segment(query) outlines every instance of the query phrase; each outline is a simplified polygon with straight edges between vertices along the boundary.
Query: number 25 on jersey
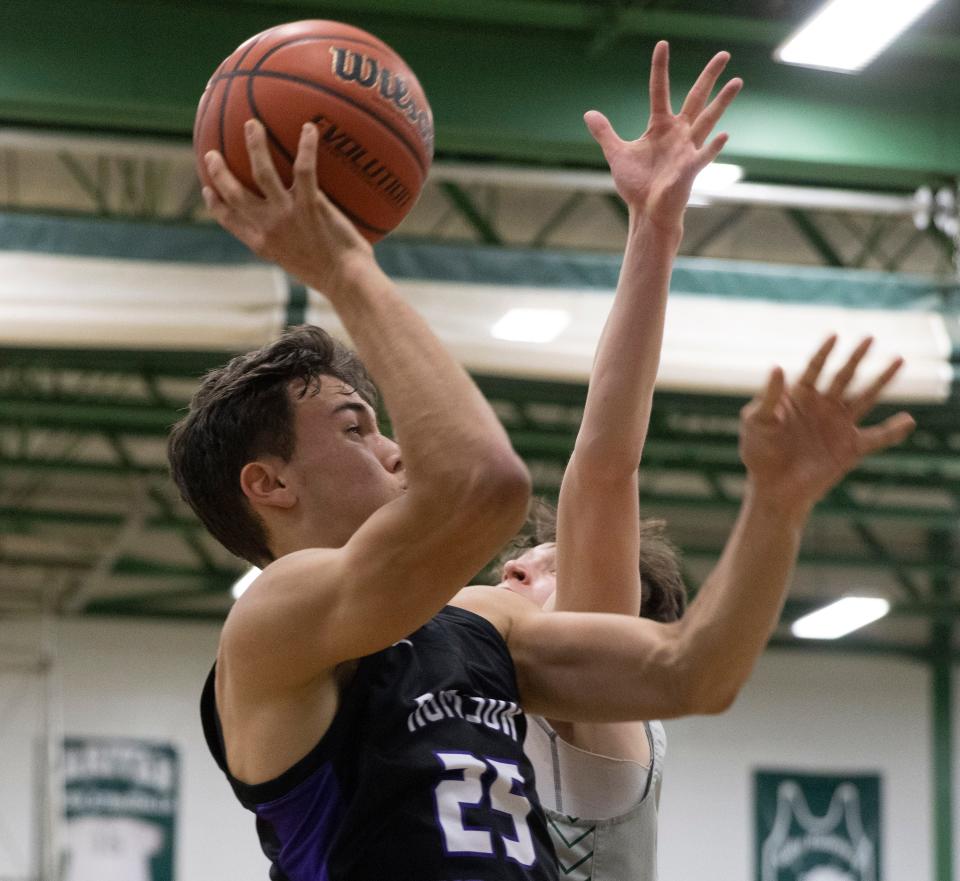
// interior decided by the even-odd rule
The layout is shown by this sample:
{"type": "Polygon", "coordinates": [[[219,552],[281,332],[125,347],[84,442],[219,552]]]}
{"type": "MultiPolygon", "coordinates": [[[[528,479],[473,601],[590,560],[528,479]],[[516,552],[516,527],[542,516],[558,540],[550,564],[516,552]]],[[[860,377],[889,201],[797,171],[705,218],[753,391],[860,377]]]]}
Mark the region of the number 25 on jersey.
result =
{"type": "Polygon", "coordinates": [[[443,836],[445,851],[451,855],[495,856],[494,835],[500,838],[507,858],[529,868],[536,862],[536,853],[527,821],[531,806],[523,792],[524,781],[518,765],[513,762],[486,757],[479,757],[469,753],[448,751],[435,754],[445,771],[459,772],[459,778],[442,780],[435,788],[436,812],[443,836]],[[490,811],[507,815],[511,818],[514,834],[499,833],[490,828],[465,827],[463,811],[466,807],[485,807],[490,811]],[[486,794],[482,777],[489,769],[495,772],[486,794]]]}

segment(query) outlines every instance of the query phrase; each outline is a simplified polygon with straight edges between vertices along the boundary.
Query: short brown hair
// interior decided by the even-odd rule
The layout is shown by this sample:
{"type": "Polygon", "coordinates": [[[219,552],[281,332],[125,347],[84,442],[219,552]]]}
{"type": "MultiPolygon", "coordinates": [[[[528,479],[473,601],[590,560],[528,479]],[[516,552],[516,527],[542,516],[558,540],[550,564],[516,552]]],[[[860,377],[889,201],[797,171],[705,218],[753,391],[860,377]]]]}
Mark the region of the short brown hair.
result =
{"type": "MultiPolygon", "coordinates": [[[[680,569],[679,552],[665,534],[665,521],[657,519],[641,519],[639,566],[641,578],[641,616],[664,623],[679,620],[686,610],[687,592],[680,569]]],[[[518,535],[497,559],[499,566],[530,548],[542,544],[555,542],[557,533],[557,511],[553,505],[539,497],[531,500],[526,524],[518,535]]]]}
{"type": "Polygon", "coordinates": [[[255,351],[233,358],[229,363],[206,374],[191,401],[187,415],[172,428],[168,443],[168,458],[172,475],[183,497],[211,533],[229,551],[260,567],[274,559],[262,520],[254,512],[240,487],[240,472],[247,463],[266,453],[289,461],[296,445],[290,384],[302,383],[299,395],[317,392],[322,376],[337,378],[357,391],[371,405],[376,406],[376,390],[357,355],[319,328],[306,325],[288,329],[276,340],[255,351]]]}

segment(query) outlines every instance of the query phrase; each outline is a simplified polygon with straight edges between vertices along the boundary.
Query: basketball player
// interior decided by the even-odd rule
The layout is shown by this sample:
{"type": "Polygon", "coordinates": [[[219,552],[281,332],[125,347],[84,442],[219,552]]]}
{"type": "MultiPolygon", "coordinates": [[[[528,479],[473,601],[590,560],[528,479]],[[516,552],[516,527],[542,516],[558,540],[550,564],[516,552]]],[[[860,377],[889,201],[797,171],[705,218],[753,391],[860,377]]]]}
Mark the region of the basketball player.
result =
{"type": "MultiPolygon", "coordinates": [[[[647,430],[661,348],[671,266],[683,232],[683,214],[695,175],[702,169],[702,142],[740,86],[734,79],[708,109],[708,97],[730,56],[721,52],[708,64],[677,115],[671,111],[666,43],[655,48],[650,79],[651,116],[643,137],[630,143],[619,139],[605,118],[593,111],[585,117],[609,164],[618,190],[630,211],[628,242],[617,292],[597,352],[578,438],[562,482],[558,512],[540,504],[534,519],[534,546],[504,565],[502,585],[544,607],[573,612],[608,612],[674,622],[682,615],[686,597],[676,555],[656,524],[639,520],[638,471],[647,430]]],[[[574,881],[655,881],[657,874],[657,808],[667,739],[660,721],[606,723],[548,721],[535,716],[529,719],[526,745],[563,872],[574,881]]],[[[856,349],[854,365],[865,355],[869,340],[856,349]]],[[[881,382],[891,379],[900,364],[895,362],[881,382]]]]}
{"type": "Polygon", "coordinates": [[[262,126],[248,126],[248,148],[260,196],[242,187],[215,153],[207,161],[214,188],[204,193],[213,216],[255,251],[328,296],[381,389],[403,451],[378,432],[372,388],[359,361],[318,329],[298,329],[208,375],[170,440],[170,460],[180,491],[225,546],[265,569],[228,615],[202,704],[207,740],[242,803],[257,814],[258,833],[276,879],[471,881],[556,878],[556,865],[522,745],[526,724],[520,706],[549,719],[606,722],[722,711],[733,701],[775,623],[806,518],[815,500],[864,455],[900,441],[913,426],[906,413],[864,430],[855,425],[870,403],[864,396],[847,405],[812,388],[827,353],[814,357],[798,390],[786,391],[779,370],[744,417],[742,450],[750,484],[733,543],[681,624],[665,625],[623,615],[545,612],[510,591],[460,587],[521,524],[529,492],[528,477],[482,397],[376,265],[370,246],[316,186],[317,128],[305,126],[289,191],[272,166],[262,126]]]}
{"type": "MultiPolygon", "coordinates": [[[[504,565],[502,586],[557,610],[609,612],[673,622],[682,615],[685,593],[676,555],[655,524],[641,522],[638,501],[638,470],[648,425],[661,349],[670,272],[683,232],[683,216],[695,175],[703,168],[702,143],[742,84],[733,79],[696,125],[730,56],[720,52],[706,67],[676,116],[671,110],[667,45],[659,42],[654,51],[650,77],[650,119],[642,138],[630,143],[621,140],[601,113],[591,112],[584,118],[609,163],[619,194],[629,209],[628,240],[616,296],[597,350],[578,440],[564,474],[557,513],[540,504],[535,522],[536,546],[504,565]]],[[[667,737],[660,721],[607,723],[565,722],[530,717],[525,748],[535,770],[539,794],[564,877],[579,881],[655,881],[657,874],[657,815],[667,737]]]]}

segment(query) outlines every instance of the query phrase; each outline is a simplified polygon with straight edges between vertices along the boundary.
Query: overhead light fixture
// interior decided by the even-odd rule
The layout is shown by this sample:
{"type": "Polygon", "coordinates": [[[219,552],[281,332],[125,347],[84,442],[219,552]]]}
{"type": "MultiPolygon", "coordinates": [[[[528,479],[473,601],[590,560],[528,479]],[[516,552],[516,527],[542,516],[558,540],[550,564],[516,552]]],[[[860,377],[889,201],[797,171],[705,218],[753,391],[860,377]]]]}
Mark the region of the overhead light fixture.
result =
{"type": "Polygon", "coordinates": [[[693,189],[695,193],[699,190],[715,191],[733,185],[742,179],[744,172],[742,167],[734,164],[713,162],[706,166],[695,178],[693,184],[693,189]]]}
{"type": "Polygon", "coordinates": [[[261,572],[261,569],[252,566],[244,575],[235,582],[231,589],[232,596],[235,600],[240,598],[240,597],[252,583],[261,572]]]}
{"type": "Polygon", "coordinates": [[[886,599],[865,597],[846,597],[797,619],[792,625],[791,629],[794,636],[805,639],[836,639],[867,625],[886,615],[889,611],[890,605],[886,599]]]}
{"type": "Polygon", "coordinates": [[[497,339],[520,342],[546,343],[555,339],[570,324],[570,315],[566,310],[531,308],[515,308],[507,311],[491,328],[491,335],[497,339]]]}
{"type": "Polygon", "coordinates": [[[774,59],[784,63],[853,74],[862,69],[916,20],[935,4],[938,0],[830,0],[774,52],[774,59]]]}

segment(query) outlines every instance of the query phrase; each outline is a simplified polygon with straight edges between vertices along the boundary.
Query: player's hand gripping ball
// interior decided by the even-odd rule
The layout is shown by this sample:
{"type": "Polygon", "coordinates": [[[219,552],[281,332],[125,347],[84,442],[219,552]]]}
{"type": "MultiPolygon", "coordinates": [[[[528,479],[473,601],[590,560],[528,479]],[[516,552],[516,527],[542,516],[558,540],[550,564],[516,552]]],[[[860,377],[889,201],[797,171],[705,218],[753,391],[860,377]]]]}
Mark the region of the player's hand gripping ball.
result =
{"type": "Polygon", "coordinates": [[[309,20],[275,26],[243,42],[214,72],[200,100],[195,121],[193,140],[202,183],[210,185],[203,157],[210,150],[220,150],[233,174],[248,188],[258,191],[251,174],[243,128],[245,120],[256,117],[265,127],[273,159],[283,182],[289,187],[302,126],[313,121],[319,129],[318,185],[371,243],[377,241],[397,226],[414,204],[423,185],[433,156],[433,123],[431,110],[416,76],[389,46],[361,29],[333,21],[309,20]]]}

